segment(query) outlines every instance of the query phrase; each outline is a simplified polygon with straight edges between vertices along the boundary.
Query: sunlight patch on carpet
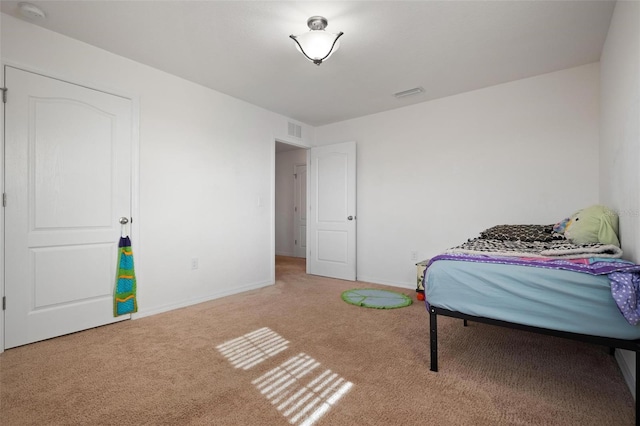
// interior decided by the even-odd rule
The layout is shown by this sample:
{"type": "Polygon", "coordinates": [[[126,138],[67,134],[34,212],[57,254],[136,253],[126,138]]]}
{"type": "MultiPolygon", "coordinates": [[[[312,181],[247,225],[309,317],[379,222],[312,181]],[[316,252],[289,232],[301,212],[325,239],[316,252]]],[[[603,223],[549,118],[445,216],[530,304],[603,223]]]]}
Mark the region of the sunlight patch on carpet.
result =
{"type": "Polygon", "coordinates": [[[228,359],[235,368],[241,368],[246,370],[287,349],[289,342],[269,328],[265,327],[226,342],[216,347],[220,353],[228,359]]]}
{"type": "Polygon", "coordinates": [[[391,309],[404,307],[412,304],[412,299],[404,294],[392,291],[379,289],[353,289],[343,292],[341,295],[342,299],[347,303],[363,307],[382,309],[391,309]]]}
{"type": "Polygon", "coordinates": [[[301,384],[300,380],[320,367],[320,363],[304,353],[300,353],[252,382],[256,387],[283,415],[292,424],[303,426],[311,426],[331,409],[354,385],[328,369],[318,373],[310,378],[306,384],[301,384]]]}

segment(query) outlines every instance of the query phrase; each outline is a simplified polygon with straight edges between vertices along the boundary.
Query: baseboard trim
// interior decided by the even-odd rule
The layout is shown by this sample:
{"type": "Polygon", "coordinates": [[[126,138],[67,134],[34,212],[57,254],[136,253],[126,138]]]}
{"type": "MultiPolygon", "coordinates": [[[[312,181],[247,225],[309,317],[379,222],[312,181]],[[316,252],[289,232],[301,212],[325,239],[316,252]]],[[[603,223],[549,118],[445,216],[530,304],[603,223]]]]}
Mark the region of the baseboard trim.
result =
{"type": "Polygon", "coordinates": [[[295,257],[295,255],[294,253],[286,252],[277,251],[274,253],[278,256],[295,257]]]}
{"type": "Polygon", "coordinates": [[[160,307],[142,310],[132,315],[132,319],[137,319],[162,313],[194,305],[216,299],[244,292],[269,286],[274,284],[274,281],[269,280],[259,282],[245,285],[231,289],[213,293],[208,295],[183,301],[178,303],[165,305],[160,307]]]}
{"type": "Polygon", "coordinates": [[[621,351],[621,349],[616,349],[615,353],[615,357],[624,378],[626,383],[630,390],[632,395],[633,395],[634,399],[636,398],[635,389],[636,388],[635,383],[631,369],[621,351]]]}
{"type": "Polygon", "coordinates": [[[380,279],[373,277],[361,276],[357,276],[357,282],[365,282],[384,285],[401,288],[411,289],[415,290],[417,284],[413,283],[404,283],[392,282],[380,279]]]}

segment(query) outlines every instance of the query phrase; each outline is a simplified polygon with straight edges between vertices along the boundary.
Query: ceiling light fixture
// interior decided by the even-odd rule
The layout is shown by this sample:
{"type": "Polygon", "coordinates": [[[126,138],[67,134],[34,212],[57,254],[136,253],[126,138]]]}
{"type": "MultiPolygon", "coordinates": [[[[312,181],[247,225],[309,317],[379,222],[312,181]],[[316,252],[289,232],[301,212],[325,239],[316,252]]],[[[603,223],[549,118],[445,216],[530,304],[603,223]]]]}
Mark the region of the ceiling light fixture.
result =
{"type": "Polygon", "coordinates": [[[335,34],[324,31],[328,24],[327,19],[321,16],[312,16],[307,20],[307,24],[310,29],[309,32],[296,36],[290,34],[290,38],[294,40],[297,48],[304,56],[315,64],[319,65],[337,51],[340,45],[339,39],[343,34],[343,32],[335,34]]]}
{"type": "Polygon", "coordinates": [[[29,19],[37,20],[44,19],[46,16],[44,12],[37,6],[33,4],[25,2],[21,2],[18,6],[20,14],[25,17],[29,19]]]}

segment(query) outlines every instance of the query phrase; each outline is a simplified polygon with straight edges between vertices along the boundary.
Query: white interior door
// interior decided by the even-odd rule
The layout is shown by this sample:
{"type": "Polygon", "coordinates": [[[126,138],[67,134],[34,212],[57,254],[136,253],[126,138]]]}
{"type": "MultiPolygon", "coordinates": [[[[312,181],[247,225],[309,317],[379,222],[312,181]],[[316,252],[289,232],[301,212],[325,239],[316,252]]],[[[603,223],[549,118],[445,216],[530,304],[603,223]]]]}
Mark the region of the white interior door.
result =
{"type": "Polygon", "coordinates": [[[307,273],[349,280],[356,280],[356,142],[348,142],[312,148],[309,167],[309,203],[307,273]]]}
{"type": "Polygon", "coordinates": [[[7,66],[5,70],[5,83],[8,90],[8,99],[5,108],[5,190],[7,201],[5,212],[5,348],[13,347],[125,319],[130,316],[113,318],[113,292],[116,273],[117,245],[121,229],[119,217],[131,217],[131,147],[132,105],[131,100],[7,66]]]}
{"type": "Polygon", "coordinates": [[[307,245],[306,242],[307,238],[306,234],[307,222],[307,165],[295,165],[294,178],[295,178],[294,185],[295,190],[294,199],[294,253],[296,257],[306,258],[307,245]]]}

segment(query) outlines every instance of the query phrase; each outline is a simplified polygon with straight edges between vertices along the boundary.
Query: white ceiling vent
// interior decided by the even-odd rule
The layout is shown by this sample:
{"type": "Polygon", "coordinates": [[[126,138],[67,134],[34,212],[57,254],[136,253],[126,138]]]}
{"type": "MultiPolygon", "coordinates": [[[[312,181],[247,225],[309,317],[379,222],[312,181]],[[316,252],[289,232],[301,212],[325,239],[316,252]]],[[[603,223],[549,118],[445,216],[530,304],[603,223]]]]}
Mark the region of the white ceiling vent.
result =
{"type": "Polygon", "coordinates": [[[420,87],[416,87],[411,89],[395,93],[394,92],[394,96],[397,98],[402,98],[418,94],[425,92],[424,88],[420,87]]]}
{"type": "Polygon", "coordinates": [[[291,122],[288,122],[288,135],[294,137],[298,138],[302,138],[302,130],[301,126],[291,122]]]}

